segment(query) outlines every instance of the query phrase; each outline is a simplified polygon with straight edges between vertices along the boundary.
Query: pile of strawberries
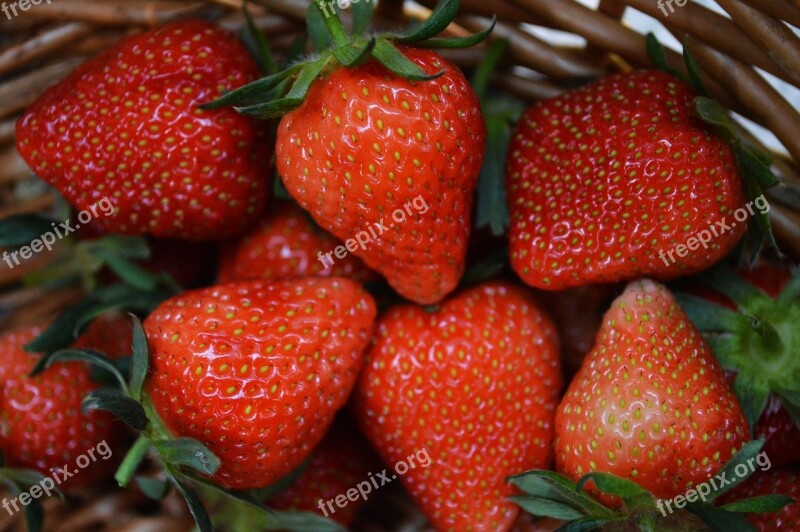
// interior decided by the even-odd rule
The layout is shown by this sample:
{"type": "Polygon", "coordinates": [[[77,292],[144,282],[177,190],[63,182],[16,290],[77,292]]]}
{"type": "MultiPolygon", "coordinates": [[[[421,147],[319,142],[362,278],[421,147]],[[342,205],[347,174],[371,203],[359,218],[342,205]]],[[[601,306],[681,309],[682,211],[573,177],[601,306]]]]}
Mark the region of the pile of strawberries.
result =
{"type": "MultiPolygon", "coordinates": [[[[113,447],[116,460],[93,463],[60,486],[68,493],[114,474],[118,483],[159,499],[172,487],[183,495],[200,528],[331,530],[354,523],[359,507],[381,497],[376,475],[386,466],[436,530],[669,529],[800,530],[796,498],[800,401],[800,279],[776,252],[764,253],[756,274],[736,261],[758,250],[757,232],[770,241],[768,217],[731,225],[735,212],[773,183],[766,160],[738,138],[704,120],[711,102],[698,87],[656,70],[618,73],[529,108],[516,121],[507,152],[485,155],[505,158],[505,176],[483,171],[488,106],[460,70],[429,47],[473,45],[487,35],[444,41],[437,37],[458,12],[458,2],[444,1],[427,21],[403,35],[346,33],[337,17],[322,17],[314,3],[308,18],[318,53],[289,62],[285,71],[262,73],[239,38],[208,22],[180,21],[131,37],[85,63],[33,103],[17,123],[16,147],[35,173],[80,211],[108,196],[115,211],[79,231],[100,258],[94,291],[56,320],[0,337],[0,444],[6,464],[0,473],[18,495],[31,488],[20,468],[46,476],[73,469],[76,458],[103,439],[113,447]],[[472,230],[479,177],[506,196],[506,234],[472,230]],[[660,256],[725,220],[731,228],[672,264],[660,256]],[[734,482],[701,501],[686,495],[722,471],[734,482]],[[767,456],[772,469],[736,474],[756,456],[767,456]],[[322,259],[345,242],[348,253],[331,265],[322,259]],[[152,250],[149,260],[130,251],[144,237],[152,250]],[[374,228],[366,245],[351,245],[358,233],[374,228]],[[416,198],[425,199],[425,211],[402,209],[416,198]],[[430,461],[395,467],[423,453],[430,461]],[[500,267],[485,266],[499,248],[500,267]],[[578,362],[561,361],[568,350],[578,362]]],[[[354,15],[368,18],[367,2],[354,15]]]]}

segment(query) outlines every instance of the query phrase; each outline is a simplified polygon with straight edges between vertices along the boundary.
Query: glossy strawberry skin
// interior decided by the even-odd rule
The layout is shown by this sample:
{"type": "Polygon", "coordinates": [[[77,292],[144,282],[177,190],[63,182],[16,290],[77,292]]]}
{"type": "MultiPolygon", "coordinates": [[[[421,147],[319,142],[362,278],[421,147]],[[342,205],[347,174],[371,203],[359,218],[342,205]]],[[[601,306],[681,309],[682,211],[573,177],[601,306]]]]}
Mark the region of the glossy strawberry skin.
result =
{"type": "Polygon", "coordinates": [[[303,106],[284,117],[279,128],[277,147],[277,166],[289,192],[322,227],[344,242],[384,221],[385,231],[355,252],[369,267],[381,273],[402,296],[422,304],[435,303],[455,288],[463,272],[469,234],[473,192],[483,159],[485,128],[477,97],[458,68],[431,51],[404,49],[406,56],[429,74],[445,73],[434,81],[412,83],[393,75],[373,61],[355,69],[340,69],[314,84],[303,106]],[[419,197],[416,204],[427,208],[405,207],[419,197]],[[398,208],[406,214],[392,218],[398,208]]]}
{"type": "Polygon", "coordinates": [[[507,165],[507,185],[511,218],[511,255],[513,269],[531,286],[551,290],[596,283],[608,283],[634,279],[644,276],[666,279],[703,271],[729,253],[744,233],[747,224],[735,222],[732,213],[746,201],[731,149],[718,137],[710,133],[693,114],[693,92],[681,82],[661,72],[641,71],[611,76],[564,95],[532,106],[522,117],[512,140],[507,165]],[[706,250],[701,246],[682,257],[673,253],[674,264],[666,254],[725,217],[731,229],[712,239],[706,250]]]}
{"type": "Polygon", "coordinates": [[[315,228],[305,213],[294,204],[282,201],[272,206],[269,213],[252,229],[238,240],[223,246],[218,277],[220,283],[257,279],[276,280],[315,276],[324,277],[345,277],[361,282],[373,280],[377,277],[355,255],[349,255],[342,259],[336,259],[332,268],[326,260],[325,265],[319,260],[319,255],[332,251],[342,243],[322,230],[315,228]]]}
{"type": "Polygon", "coordinates": [[[294,470],[320,441],[337,411],[344,405],[363,362],[363,351],[368,342],[376,312],[372,299],[360,286],[346,279],[306,279],[272,283],[259,281],[228,284],[183,293],[161,304],[144,322],[151,358],[151,369],[146,386],[157,413],[174,436],[196,438],[208,446],[223,463],[213,480],[226,488],[244,489],[268,486],[294,470]]]}
{"type": "Polygon", "coordinates": [[[556,417],[556,469],[575,480],[592,471],[602,471],[633,480],[660,498],[672,498],[693,485],[706,480],[734,455],[749,438],[749,431],[743,412],[705,341],[665,287],[647,280],[632,283],[606,314],[595,346],[574,378],[558,409],[556,417]]]}
{"type": "Polygon", "coordinates": [[[271,155],[262,125],[229,109],[202,111],[198,106],[216,99],[222,91],[234,89],[257,77],[257,68],[242,44],[229,32],[204,22],[183,20],[124,40],[108,51],[85,62],[31,105],[16,126],[17,150],[33,170],[81,210],[108,196],[115,210],[109,217],[98,211],[95,221],[109,231],[127,234],[148,233],[159,237],[207,240],[235,234],[259,217],[268,192],[267,163],[271,155]]]}
{"type": "Polygon", "coordinates": [[[376,337],[355,394],[355,407],[362,429],[387,464],[394,464],[425,448],[431,459],[430,467],[411,469],[399,478],[437,530],[507,530],[518,514],[518,508],[505,499],[512,492],[504,478],[524,470],[549,467],[552,457],[553,418],[561,383],[557,339],[554,326],[523,289],[509,284],[494,282],[470,289],[443,302],[438,310],[429,312],[418,306],[392,307],[379,321],[376,337]]]}
{"type": "Polygon", "coordinates": [[[786,468],[765,471],[765,472],[758,471],[749,479],[726,495],[724,502],[728,503],[736,500],[773,494],[782,495],[795,499],[795,503],[786,506],[778,512],[774,512],[748,515],[748,519],[760,532],[787,531],[800,530],[800,475],[796,468],[786,468]]]}
{"type": "MultiPolygon", "coordinates": [[[[113,450],[119,439],[119,428],[108,413],[94,410],[82,414],[81,405],[84,397],[99,385],[90,379],[90,371],[86,364],[78,362],[57,363],[36,377],[27,377],[40,356],[25,352],[23,346],[37,337],[45,329],[35,326],[4,334],[0,340],[0,447],[9,466],[36,469],[46,476],[52,476],[51,468],[60,473],[66,463],[71,473],[76,468],[76,458],[105,441],[113,450]]],[[[131,342],[131,322],[126,316],[97,319],[76,342],[74,347],[95,349],[115,358],[129,353],[131,342]]],[[[96,453],[97,460],[67,479],[61,487],[70,490],[91,484],[112,472],[114,461],[104,459],[96,453]]]]}
{"type": "Polygon", "coordinates": [[[319,500],[325,503],[350,490],[369,478],[368,474],[382,470],[383,466],[377,456],[351,421],[340,416],[334,423],[318,447],[313,451],[306,469],[291,485],[267,503],[268,507],[279,509],[315,512],[329,517],[343,526],[352,525],[358,511],[369,501],[359,497],[356,501],[348,500],[348,504],[343,508],[333,504],[333,513],[328,505],[324,512],[320,509],[319,500]]]}

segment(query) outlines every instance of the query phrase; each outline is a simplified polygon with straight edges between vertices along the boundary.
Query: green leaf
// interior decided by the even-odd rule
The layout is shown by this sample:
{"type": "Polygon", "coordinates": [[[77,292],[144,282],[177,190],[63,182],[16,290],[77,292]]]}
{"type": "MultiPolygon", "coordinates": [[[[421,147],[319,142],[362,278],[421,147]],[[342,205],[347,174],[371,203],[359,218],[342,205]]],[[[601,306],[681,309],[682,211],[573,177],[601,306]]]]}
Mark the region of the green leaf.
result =
{"type": "Polygon", "coordinates": [[[535,496],[512,496],[508,498],[530,514],[537,516],[548,517],[561,520],[570,521],[583,518],[584,514],[565,503],[535,496]]]}
{"type": "Polygon", "coordinates": [[[663,46],[661,44],[653,33],[649,32],[646,36],[645,43],[648,56],[655,67],[659,70],[666,73],[673,74],[667,64],[663,46]]]}
{"type": "Polygon", "coordinates": [[[65,362],[76,361],[85,362],[101,368],[108,372],[115,377],[120,385],[120,389],[127,393],[127,384],[124,378],[112,361],[103,354],[96,351],[84,349],[65,349],[54,352],[50,355],[44,356],[39,359],[31,371],[30,376],[34,376],[39,374],[58,362],[65,362]]]}
{"type": "Polygon", "coordinates": [[[505,161],[513,131],[512,127],[505,118],[485,115],[487,134],[487,143],[484,162],[479,175],[475,198],[476,207],[475,226],[478,230],[488,226],[494,236],[500,236],[504,234],[509,225],[509,212],[507,204],[505,181],[505,161]]]}
{"type": "Polygon", "coordinates": [[[767,513],[776,512],[782,509],[789,504],[795,504],[795,499],[782,495],[773,494],[769,495],[759,496],[733,502],[722,506],[723,509],[734,512],[747,513],[767,513]]]}
{"type": "Polygon", "coordinates": [[[429,18],[420,24],[410,32],[398,39],[399,42],[406,44],[413,44],[425,41],[434,37],[443,31],[452,23],[456,16],[460,7],[460,0],[440,0],[434,9],[429,18]]]}
{"type": "Polygon", "coordinates": [[[509,41],[504,38],[493,40],[489,47],[488,52],[481,61],[476,70],[473,76],[472,83],[473,89],[480,99],[483,106],[485,107],[484,101],[487,95],[487,91],[494,73],[502,60],[506,55],[510,47],[509,41]]]}
{"type": "Polygon", "coordinates": [[[585,485],[589,482],[593,482],[598,489],[605,493],[620,497],[629,509],[650,509],[654,507],[655,503],[654,496],[649,492],[634,482],[608,473],[600,472],[592,472],[581,478],[577,484],[578,490],[583,490],[585,485]]]}
{"type": "Polygon", "coordinates": [[[700,331],[706,332],[713,331],[734,332],[740,330],[742,323],[742,317],[735,312],[704,299],[693,295],[682,293],[676,293],[676,299],[684,311],[700,331]]]}
{"type": "Polygon", "coordinates": [[[726,296],[734,302],[740,310],[744,310],[752,306],[753,302],[757,300],[763,300],[767,297],[765,293],[741,277],[728,267],[723,265],[712,269],[703,274],[701,278],[703,283],[711,287],[726,296]]]}
{"type": "Polygon", "coordinates": [[[601,519],[589,517],[568,523],[556,529],[556,532],[586,532],[600,530],[612,520],[608,519],[601,519]]]}
{"type": "Polygon", "coordinates": [[[147,374],[149,363],[149,352],[147,340],[143,327],[139,319],[132,314],[133,326],[132,344],[133,354],[131,364],[131,374],[130,395],[136,401],[141,401],[143,385],[147,374]]]}
{"type": "Polygon", "coordinates": [[[472,35],[463,37],[435,38],[420,42],[414,44],[414,47],[420,48],[443,49],[462,49],[472,47],[485,41],[493,31],[497,22],[497,18],[493,17],[489,27],[479,32],[472,35]]]}
{"type": "Polygon", "coordinates": [[[729,142],[738,137],[734,124],[727,111],[712,99],[704,96],[698,96],[693,101],[695,109],[700,117],[706,122],[720,128],[727,138],[729,142]]]}
{"type": "Polygon", "coordinates": [[[417,65],[410,60],[397,48],[387,40],[382,38],[377,40],[373,52],[373,57],[390,71],[403,78],[412,81],[427,81],[435,79],[443,75],[444,71],[438,73],[434,75],[428,75],[417,65]]]}
{"type": "Polygon", "coordinates": [[[244,0],[242,7],[242,11],[246,22],[247,31],[242,31],[242,38],[255,58],[262,73],[271,73],[275,71],[275,65],[269,44],[263,32],[258,29],[253,20],[248,8],[248,0],[244,0]]]}
{"type": "Polygon", "coordinates": [[[24,508],[26,527],[28,532],[38,532],[42,529],[44,522],[44,512],[40,500],[31,498],[30,503],[26,506],[24,508]]]}
{"type": "Polygon", "coordinates": [[[351,5],[353,20],[353,34],[357,36],[364,36],[371,26],[373,14],[373,0],[357,0],[350,3],[351,5]]]}
{"type": "Polygon", "coordinates": [[[165,462],[175,465],[183,465],[189,467],[207,475],[213,475],[220,468],[220,461],[218,457],[204,445],[196,439],[190,438],[179,438],[172,440],[158,441],[154,442],[154,445],[165,462]]]}
{"type": "Polygon", "coordinates": [[[758,530],[749,523],[745,517],[739,514],[727,511],[723,509],[714,507],[712,504],[696,502],[686,504],[686,510],[694,514],[714,530],[729,532],[755,532],[758,530]]]}
{"type": "Polygon", "coordinates": [[[52,231],[54,222],[50,219],[37,214],[23,214],[8,217],[0,220],[0,246],[5,247],[15,247],[29,244],[34,240],[38,239],[45,233],[52,231]]]}
{"type": "Polygon", "coordinates": [[[169,492],[170,484],[167,480],[140,476],[136,476],[135,481],[143,493],[150,498],[157,501],[162,500],[169,492]]]}
{"type": "Polygon", "coordinates": [[[168,470],[172,482],[186,502],[189,509],[200,532],[213,532],[212,523],[206,510],[196,493],[186,485],[175,477],[174,473],[168,470]]]}
{"type": "Polygon", "coordinates": [[[76,330],[76,325],[82,316],[92,308],[95,303],[91,298],[87,298],[72,306],[69,307],[52,322],[50,326],[41,333],[35,340],[24,346],[25,351],[36,353],[37,352],[49,353],[65,347],[73,343],[82,330],[76,330]]]}
{"type": "Polygon", "coordinates": [[[111,255],[99,254],[101,258],[116,275],[124,282],[139,290],[148,292],[155,290],[159,283],[158,275],[141,267],[134,263],[122,258],[111,255]]]}
{"type": "Polygon", "coordinates": [[[521,489],[524,493],[560,502],[564,502],[588,515],[608,519],[615,517],[613,512],[584,492],[577,490],[576,484],[564,476],[554,472],[545,470],[534,470],[507,478],[507,481],[521,489]]]}
{"type": "Polygon", "coordinates": [[[104,410],[109,412],[124,422],[135,431],[142,431],[146,429],[148,424],[148,420],[144,409],[140,403],[122,393],[118,390],[105,388],[98,388],[89,393],[83,400],[83,408],[104,410]]]}

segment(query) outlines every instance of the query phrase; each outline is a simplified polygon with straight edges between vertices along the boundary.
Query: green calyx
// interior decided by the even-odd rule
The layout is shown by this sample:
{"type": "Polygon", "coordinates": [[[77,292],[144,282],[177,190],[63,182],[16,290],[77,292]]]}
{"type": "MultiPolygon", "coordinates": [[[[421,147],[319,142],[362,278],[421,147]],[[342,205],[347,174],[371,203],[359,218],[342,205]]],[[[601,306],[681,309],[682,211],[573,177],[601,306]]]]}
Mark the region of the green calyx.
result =
{"type": "Polygon", "coordinates": [[[765,408],[770,393],[778,395],[800,428],[800,395],[796,384],[800,378],[800,358],[796,357],[800,349],[800,273],[796,274],[777,298],[772,298],[725,267],[720,267],[701,277],[707,284],[733,301],[737,307],[738,313],[697,297],[683,294],[678,297],[681,305],[698,328],[705,336],[720,363],[726,368],[737,372],[734,389],[752,429],[765,408]]]}
{"type": "Polygon", "coordinates": [[[714,504],[718,498],[746,480],[754,472],[745,465],[753,461],[763,447],[763,441],[757,440],[748,443],[717,472],[728,480],[726,485],[715,491],[710,490],[700,498],[696,489],[691,496],[688,489],[679,506],[671,504],[676,500],[662,501],[633,481],[603,472],[593,472],[584,476],[576,483],[563,475],[547,470],[534,470],[510,477],[506,480],[519,489],[523,495],[515,495],[509,498],[532,515],[557,519],[567,522],[557,530],[561,532],[582,532],[596,530],[639,530],[643,532],[697,530],[701,522],[715,530],[756,531],[745,518],[746,514],[774,512],[794,502],[792,498],[781,495],[751,498],[720,505],[714,504]],[[610,508],[583,489],[591,482],[596,490],[613,497],[622,504],[620,508],[610,508]],[[748,473],[742,477],[734,472],[743,463],[748,473]]]}
{"type": "MultiPolygon", "coordinates": [[[[139,320],[133,316],[132,356],[129,361],[111,360],[103,354],[92,350],[64,349],[42,356],[32,371],[32,375],[38,374],[54,364],[73,361],[85,362],[102,372],[103,379],[108,385],[93,390],[83,399],[83,409],[108,411],[139,434],[119,466],[115,478],[121,487],[127,487],[133,480],[148,497],[160,500],[173,488],[183,496],[200,532],[213,532],[215,516],[209,514],[203,501],[210,501],[217,506],[223,501],[232,514],[246,517],[246,527],[231,528],[230,523],[220,522],[228,530],[287,530],[291,531],[312,530],[339,532],[344,530],[333,521],[309,512],[278,512],[263,506],[264,494],[275,494],[268,490],[254,490],[250,492],[234,492],[215,485],[208,477],[214,475],[221,466],[219,458],[197,439],[173,436],[155,410],[144,386],[149,366],[150,355],[144,330],[139,320]],[[140,465],[147,457],[161,465],[161,472],[155,476],[141,476],[136,474],[140,465]]],[[[0,482],[3,482],[3,468],[0,460],[0,482]]],[[[20,486],[25,485],[20,477],[13,481],[20,486]]],[[[275,490],[285,487],[282,482],[275,490]]]]}
{"type": "MultiPolygon", "coordinates": [[[[781,183],[777,176],[771,171],[771,156],[744,140],[728,111],[718,102],[711,98],[701,78],[698,64],[689,49],[687,43],[684,43],[684,61],[688,77],[684,77],[678,72],[668,67],[663,47],[651,32],[646,38],[647,51],[654,65],[660,70],[689,84],[698,95],[694,100],[694,109],[697,116],[716,131],[730,147],[735,157],[737,168],[742,179],[749,198],[753,202],[764,196],[765,191],[781,183]]],[[[778,247],[774,236],[767,210],[756,210],[753,214],[756,223],[750,232],[752,253],[751,262],[758,256],[765,242],[778,251],[778,247]]]]}
{"type": "MultiPolygon", "coordinates": [[[[441,0],[428,19],[407,33],[401,34],[384,33],[374,34],[365,33],[372,18],[372,2],[353,3],[353,34],[347,33],[337,11],[323,13],[322,9],[317,2],[311,2],[307,18],[308,31],[317,54],[309,58],[295,61],[280,72],[274,73],[225,95],[203,108],[212,109],[231,105],[240,113],[262,119],[277,118],[299,107],[304,101],[313,83],[320,77],[333,70],[340,68],[356,68],[372,58],[398,76],[411,81],[428,81],[441,76],[443,72],[428,74],[405,56],[396,44],[427,48],[464,48],[473,46],[485,40],[493,29],[494,23],[484,31],[472,36],[446,39],[436,38],[454,19],[460,7],[460,0],[441,0]]],[[[261,65],[270,65],[271,61],[261,60],[261,65]]]]}

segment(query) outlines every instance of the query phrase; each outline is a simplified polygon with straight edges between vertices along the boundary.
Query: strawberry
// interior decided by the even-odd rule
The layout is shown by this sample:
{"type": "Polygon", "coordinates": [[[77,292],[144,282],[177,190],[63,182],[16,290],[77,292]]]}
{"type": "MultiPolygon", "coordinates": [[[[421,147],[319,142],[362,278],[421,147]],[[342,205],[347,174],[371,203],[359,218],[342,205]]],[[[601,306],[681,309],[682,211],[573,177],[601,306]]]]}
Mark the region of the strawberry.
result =
{"type": "Polygon", "coordinates": [[[800,475],[796,469],[785,468],[758,472],[744,483],[731,492],[728,501],[760,496],[778,494],[793,498],[795,502],[776,512],[750,515],[748,519],[759,531],[768,532],[779,530],[793,531],[800,530],[800,475]]]}
{"type": "Polygon", "coordinates": [[[331,266],[320,258],[340,245],[335,238],[316,227],[300,208],[290,202],[283,202],[276,205],[246,234],[237,241],[225,244],[222,248],[218,279],[221,283],[254,279],[276,280],[299,277],[317,276],[324,277],[346,277],[363,282],[374,279],[374,275],[356,256],[348,256],[331,266]]]}
{"type": "Polygon", "coordinates": [[[403,48],[402,54],[428,74],[445,73],[435,81],[411,82],[396,76],[374,61],[352,70],[339,69],[313,85],[304,104],[281,120],[276,148],[278,169],[288,190],[324,229],[344,241],[371,229],[377,234],[364,247],[351,250],[382,275],[402,296],[422,304],[438,302],[456,286],[463,272],[470,227],[472,196],[482,163],[485,129],[477,97],[459,70],[434,52],[403,48]]]}
{"type": "Polygon", "coordinates": [[[552,458],[553,417],[561,384],[557,340],[554,326],[523,288],[500,282],[492,282],[468,290],[449,299],[433,311],[410,305],[391,308],[379,321],[376,338],[368,354],[368,362],[357,387],[354,406],[363,431],[387,464],[396,464],[421,451],[429,454],[429,467],[410,468],[399,478],[437,530],[507,530],[518,516],[518,509],[506,499],[512,488],[504,482],[505,477],[528,467],[547,467],[552,458]]]}
{"type": "Polygon", "coordinates": [[[572,382],[557,411],[555,448],[557,470],[575,480],[592,471],[601,471],[632,480],[658,497],[666,499],[674,497],[693,485],[706,480],[736,453],[750,436],[744,415],[722,372],[705,341],[665,287],[648,280],[631,283],[606,314],[595,345],[572,382]]]}
{"type": "Polygon", "coordinates": [[[17,149],[31,168],[79,209],[90,211],[99,225],[112,232],[128,234],[148,233],[159,237],[207,240],[235,234],[259,217],[268,193],[267,165],[270,155],[261,125],[230,110],[202,110],[197,106],[218,96],[221,91],[239,87],[254,78],[258,70],[244,47],[232,33],[199,20],[173,23],[124,40],[102,54],[81,64],[75,71],[36,100],[18,121],[16,131],[17,149]],[[99,212],[97,202],[110,201],[114,213],[99,212]]]}
{"type": "MultiPolygon", "coordinates": [[[[0,339],[0,446],[10,466],[36,469],[47,477],[56,473],[64,478],[67,489],[86,486],[110,473],[112,463],[98,455],[88,468],[80,470],[80,474],[73,474],[77,457],[105,441],[108,449],[114,448],[118,440],[117,428],[107,413],[98,411],[82,412],[82,401],[87,394],[99,386],[91,378],[87,365],[80,362],[60,363],[33,377],[28,376],[38,360],[37,356],[27,353],[22,347],[43,332],[43,327],[35,326],[5,334],[0,339]]],[[[130,352],[131,324],[127,317],[115,316],[98,318],[75,343],[75,347],[89,348],[107,353],[112,359],[130,352]]]]}
{"type": "Polygon", "coordinates": [[[333,513],[325,504],[340,495],[346,493],[367,479],[370,473],[379,469],[380,461],[352,423],[340,417],[331,427],[320,445],[313,452],[305,470],[292,484],[267,503],[274,508],[301,511],[313,511],[329,517],[344,526],[349,526],[354,520],[359,509],[366,503],[367,499],[348,500],[348,504],[343,508],[332,503],[333,513]]]}
{"type": "Polygon", "coordinates": [[[800,369],[797,353],[800,348],[800,303],[797,296],[797,278],[793,282],[791,273],[786,267],[763,264],[755,268],[734,273],[726,269],[718,269],[704,278],[710,287],[690,287],[692,292],[701,296],[702,301],[687,295],[687,311],[708,335],[717,358],[729,373],[729,381],[740,400],[756,438],[765,439],[764,448],[776,466],[785,466],[800,460],[800,449],[794,444],[800,437],[800,400],[795,392],[800,369]]]}
{"type": "Polygon", "coordinates": [[[353,34],[348,34],[336,12],[323,14],[320,6],[311,2],[310,16],[323,21],[316,35],[317,54],[307,60],[295,62],[284,71],[262,79],[220,98],[210,106],[234,105],[241,113],[262,118],[283,117],[277,133],[276,164],[288,191],[319,225],[346,244],[326,260],[334,262],[353,252],[371,268],[381,273],[399,294],[422,305],[438,302],[456,287],[464,271],[473,196],[484,155],[485,127],[478,97],[458,68],[427,47],[465,48],[486,39],[492,28],[473,36],[451,39],[434,39],[455,19],[459,2],[439,2],[429,18],[406,34],[364,34],[371,16],[369,3],[354,13],[353,34]]]}
{"type": "Polygon", "coordinates": [[[747,225],[734,220],[734,211],[746,202],[733,150],[693,114],[694,92],[677,79],[657,71],[638,71],[610,76],[582,88],[532,106],[521,118],[511,144],[507,165],[507,182],[511,220],[510,238],[512,267],[529,286],[552,290],[595,283],[607,283],[635,279],[644,276],[667,279],[702,271],[729,254],[744,233],[747,225]],[[698,237],[702,231],[705,240],[701,248],[698,237]]]}
{"type": "Polygon", "coordinates": [[[145,386],[154,408],[168,430],[177,436],[195,438],[208,447],[222,462],[213,480],[226,488],[244,489],[268,486],[295,469],[320,441],[338,409],[344,405],[361,367],[376,311],[372,298],[351,280],[309,278],[294,281],[270,282],[256,281],[222,285],[183,293],[162,303],[144,322],[150,353],[150,372],[145,386]]]}

